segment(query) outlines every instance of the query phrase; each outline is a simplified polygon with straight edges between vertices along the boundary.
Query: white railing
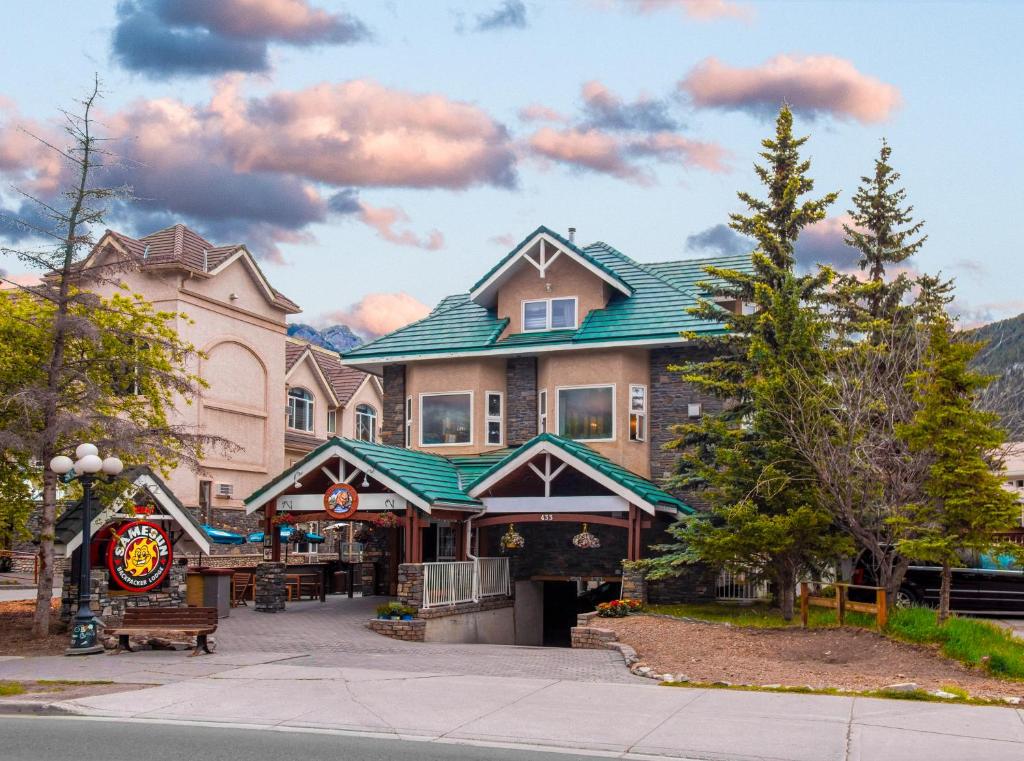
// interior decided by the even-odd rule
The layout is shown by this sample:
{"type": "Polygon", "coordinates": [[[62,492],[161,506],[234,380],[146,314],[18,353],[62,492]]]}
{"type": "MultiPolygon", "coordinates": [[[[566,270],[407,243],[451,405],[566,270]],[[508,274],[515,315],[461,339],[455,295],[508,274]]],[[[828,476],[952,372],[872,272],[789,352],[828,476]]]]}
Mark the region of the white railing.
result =
{"type": "Polygon", "coordinates": [[[511,589],[508,558],[479,558],[474,561],[424,563],[424,580],[423,607],[428,608],[477,601],[482,597],[501,596],[509,595],[511,589]]]}
{"type": "Polygon", "coordinates": [[[476,575],[474,561],[463,562],[440,562],[424,563],[424,608],[475,601],[476,575]]]}
{"type": "Polygon", "coordinates": [[[509,565],[507,557],[485,557],[477,559],[478,569],[478,597],[501,596],[508,596],[510,592],[510,584],[509,565]]]}
{"type": "Polygon", "coordinates": [[[769,597],[768,585],[766,581],[750,581],[742,575],[735,576],[724,570],[720,572],[716,585],[716,600],[740,603],[752,603],[769,597]]]}

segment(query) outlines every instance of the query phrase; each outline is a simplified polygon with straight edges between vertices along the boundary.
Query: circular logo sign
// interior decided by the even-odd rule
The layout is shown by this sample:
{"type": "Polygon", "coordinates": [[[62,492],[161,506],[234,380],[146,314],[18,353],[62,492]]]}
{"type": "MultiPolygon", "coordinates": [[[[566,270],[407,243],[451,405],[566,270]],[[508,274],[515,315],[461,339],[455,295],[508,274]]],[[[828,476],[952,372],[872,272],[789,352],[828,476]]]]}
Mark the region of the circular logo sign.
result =
{"type": "Polygon", "coordinates": [[[357,512],[358,504],[358,493],[351,485],[343,483],[333,484],[325,493],[323,500],[325,511],[333,518],[339,520],[347,519],[357,512]]]}
{"type": "Polygon", "coordinates": [[[117,529],[108,554],[108,567],[113,577],[121,587],[127,590],[139,592],[148,591],[161,583],[171,567],[172,557],[172,548],[167,536],[163,529],[153,523],[145,521],[135,521],[123,525],[117,529]]]}

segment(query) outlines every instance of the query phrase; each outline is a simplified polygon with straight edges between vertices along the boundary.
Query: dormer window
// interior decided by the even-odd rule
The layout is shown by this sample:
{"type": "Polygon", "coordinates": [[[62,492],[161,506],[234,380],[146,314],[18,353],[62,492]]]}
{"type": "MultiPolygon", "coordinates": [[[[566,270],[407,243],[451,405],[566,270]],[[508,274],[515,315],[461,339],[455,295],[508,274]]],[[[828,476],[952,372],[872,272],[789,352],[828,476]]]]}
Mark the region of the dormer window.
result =
{"type": "Polygon", "coordinates": [[[523,301],[523,332],[532,332],[559,329],[573,329],[577,327],[577,297],[572,297],[545,299],[523,301]]]}

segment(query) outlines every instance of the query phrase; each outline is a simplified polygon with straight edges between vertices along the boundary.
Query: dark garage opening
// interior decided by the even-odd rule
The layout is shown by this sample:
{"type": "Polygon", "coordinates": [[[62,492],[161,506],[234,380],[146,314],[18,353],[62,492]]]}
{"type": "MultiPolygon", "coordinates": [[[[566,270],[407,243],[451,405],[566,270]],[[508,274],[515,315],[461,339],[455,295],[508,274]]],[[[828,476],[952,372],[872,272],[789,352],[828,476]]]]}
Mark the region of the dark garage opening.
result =
{"type": "Polygon", "coordinates": [[[543,645],[554,647],[569,647],[571,643],[571,628],[576,625],[577,591],[577,582],[565,581],[544,581],[543,586],[543,645]]]}

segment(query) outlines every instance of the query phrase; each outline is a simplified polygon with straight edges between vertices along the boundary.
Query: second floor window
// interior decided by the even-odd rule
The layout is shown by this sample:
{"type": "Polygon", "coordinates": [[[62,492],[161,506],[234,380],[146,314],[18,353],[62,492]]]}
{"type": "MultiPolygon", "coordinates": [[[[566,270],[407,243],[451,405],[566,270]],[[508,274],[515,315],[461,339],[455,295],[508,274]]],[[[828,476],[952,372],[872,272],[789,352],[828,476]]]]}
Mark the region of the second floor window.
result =
{"type": "Polygon", "coordinates": [[[313,432],[313,415],[314,403],[312,394],[303,388],[291,388],[288,393],[288,427],[295,430],[313,432]]]}
{"type": "Polygon", "coordinates": [[[336,427],[337,411],[333,409],[328,410],[327,417],[327,433],[336,433],[336,427]]]}
{"type": "Polygon", "coordinates": [[[412,397],[407,397],[405,405],[405,448],[412,448],[412,418],[413,414],[412,409],[412,397]]]}
{"type": "Polygon", "coordinates": [[[548,428],[547,421],[547,390],[541,390],[538,395],[538,433],[546,433],[548,428]]]}
{"type": "Polygon", "coordinates": [[[630,385],[630,394],[629,440],[643,442],[646,438],[647,396],[647,387],[643,385],[630,385]]]}
{"type": "Polygon", "coordinates": [[[502,429],[503,416],[502,405],[502,396],[501,392],[486,392],[486,440],[488,445],[501,445],[503,440],[502,429]]]}
{"type": "Polygon", "coordinates": [[[577,299],[573,297],[523,301],[523,332],[573,328],[577,328],[577,299]]]}
{"type": "Polygon", "coordinates": [[[428,446],[464,444],[470,444],[472,440],[472,395],[469,391],[460,393],[424,394],[420,396],[420,444],[428,446]]]}
{"type": "Polygon", "coordinates": [[[584,387],[558,388],[558,435],[577,440],[611,440],[615,439],[614,422],[614,386],[591,386],[584,387]]]}
{"type": "Polygon", "coordinates": [[[376,421],[377,417],[376,409],[366,404],[361,404],[356,407],[356,429],[355,431],[356,439],[369,442],[375,442],[376,421]]]}

